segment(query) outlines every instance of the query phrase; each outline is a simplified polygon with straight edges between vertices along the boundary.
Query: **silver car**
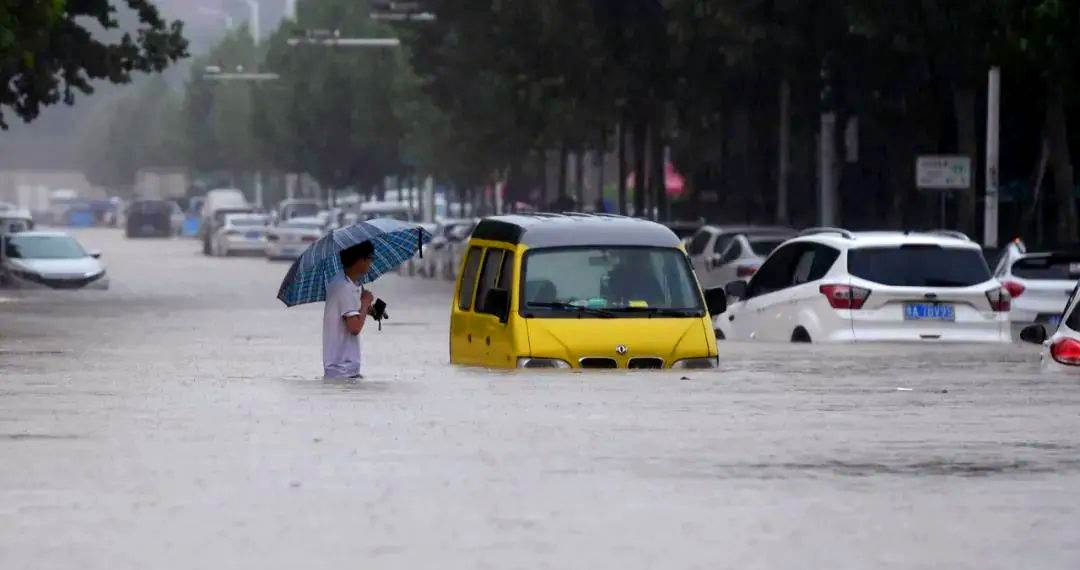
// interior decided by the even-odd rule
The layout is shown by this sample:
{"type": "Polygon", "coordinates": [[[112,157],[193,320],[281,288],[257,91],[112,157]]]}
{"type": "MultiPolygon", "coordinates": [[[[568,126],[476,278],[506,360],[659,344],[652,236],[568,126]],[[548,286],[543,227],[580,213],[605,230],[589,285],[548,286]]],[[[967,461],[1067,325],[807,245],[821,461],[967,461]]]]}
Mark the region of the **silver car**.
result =
{"type": "Polygon", "coordinates": [[[793,229],[781,227],[747,226],[722,226],[708,225],[701,228],[689,241],[687,248],[694,270],[702,287],[706,289],[722,287],[733,281],[749,279],[757,270],[768,256],[784,241],[797,235],[793,229]]]}
{"type": "Polygon", "coordinates": [[[62,289],[107,289],[109,284],[104,265],[100,261],[100,252],[88,252],[70,235],[60,232],[27,231],[14,234],[0,236],[0,280],[5,286],[21,288],[62,289]]]}

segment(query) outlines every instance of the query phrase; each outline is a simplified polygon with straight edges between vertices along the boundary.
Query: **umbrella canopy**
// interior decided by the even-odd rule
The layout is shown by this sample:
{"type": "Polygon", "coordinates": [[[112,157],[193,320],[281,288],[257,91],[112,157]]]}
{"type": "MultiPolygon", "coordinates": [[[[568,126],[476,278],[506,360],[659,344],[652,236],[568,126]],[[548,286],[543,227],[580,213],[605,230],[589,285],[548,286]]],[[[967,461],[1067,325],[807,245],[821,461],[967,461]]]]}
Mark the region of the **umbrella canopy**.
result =
{"type": "MultiPolygon", "coordinates": [[[[669,161],[665,163],[664,182],[667,195],[675,197],[679,196],[685,191],[685,179],[676,169],[672,162],[669,161]]],[[[632,189],[636,188],[636,179],[635,175],[632,171],[627,177],[626,182],[628,188],[632,189]]]]}
{"type": "Polygon", "coordinates": [[[340,251],[369,240],[374,245],[374,258],[370,271],[363,277],[362,283],[373,282],[384,274],[392,271],[410,259],[420,251],[422,245],[432,241],[431,233],[419,226],[387,218],[380,218],[356,223],[333,231],[308,248],[291,266],[280,287],[277,298],[290,307],[302,304],[325,301],[327,283],[336,276],[344,272],[340,259],[340,251]]]}

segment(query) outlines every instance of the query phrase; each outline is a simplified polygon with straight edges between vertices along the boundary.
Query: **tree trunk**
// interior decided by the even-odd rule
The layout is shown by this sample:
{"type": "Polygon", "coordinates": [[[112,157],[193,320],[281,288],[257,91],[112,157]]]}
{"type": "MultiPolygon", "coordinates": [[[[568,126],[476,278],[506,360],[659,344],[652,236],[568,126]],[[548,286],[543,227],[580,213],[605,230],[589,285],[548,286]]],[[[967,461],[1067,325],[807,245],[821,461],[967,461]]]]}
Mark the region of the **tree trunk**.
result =
{"type": "Polygon", "coordinates": [[[664,139],[662,135],[664,122],[662,109],[657,111],[651,133],[651,164],[655,209],[654,220],[666,220],[668,217],[665,164],[664,139]]]}
{"type": "Polygon", "coordinates": [[[618,126],[618,165],[617,170],[618,182],[618,213],[626,216],[627,212],[626,177],[627,179],[626,156],[626,127],[624,120],[618,126]]]}
{"type": "Polygon", "coordinates": [[[560,153],[558,188],[558,195],[557,200],[564,201],[567,195],[567,184],[568,156],[569,152],[565,141],[561,144],[560,153]]]}
{"type": "Polygon", "coordinates": [[[791,136],[790,115],[790,103],[791,93],[788,78],[781,79],[779,101],[779,128],[777,190],[777,200],[775,218],[775,222],[780,225],[785,225],[789,222],[788,207],[788,181],[791,158],[790,141],[791,136]]]}
{"type": "Polygon", "coordinates": [[[580,211],[584,210],[585,183],[584,172],[584,166],[586,153],[580,146],[575,154],[575,177],[576,205],[575,210],[580,211]]]}
{"type": "Polygon", "coordinates": [[[976,125],[976,94],[974,89],[966,87],[954,89],[953,99],[957,125],[957,137],[959,154],[970,157],[973,187],[956,193],[957,215],[957,229],[968,235],[974,235],[975,227],[975,192],[974,183],[975,173],[979,171],[978,148],[976,125]]]}
{"type": "Polygon", "coordinates": [[[1077,214],[1074,193],[1075,184],[1073,168],[1071,160],[1064,102],[1064,93],[1061,85],[1050,85],[1047,106],[1046,126],[1050,145],[1050,160],[1054,174],[1055,203],[1056,219],[1054,234],[1058,245],[1073,244],[1077,238],[1077,214]]]}
{"type": "Polygon", "coordinates": [[[645,162],[647,127],[645,122],[639,120],[635,123],[633,137],[634,141],[634,194],[633,198],[634,206],[634,210],[633,215],[637,217],[644,217],[646,213],[644,182],[645,182],[645,162]]]}

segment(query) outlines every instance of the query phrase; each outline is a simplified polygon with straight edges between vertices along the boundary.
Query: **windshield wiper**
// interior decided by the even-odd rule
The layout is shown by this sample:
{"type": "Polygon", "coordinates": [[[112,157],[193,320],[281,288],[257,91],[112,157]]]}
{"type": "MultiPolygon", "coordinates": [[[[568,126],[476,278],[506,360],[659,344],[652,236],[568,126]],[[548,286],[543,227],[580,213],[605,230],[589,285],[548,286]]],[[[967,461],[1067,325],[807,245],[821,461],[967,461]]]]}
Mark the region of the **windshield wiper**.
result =
{"type": "Polygon", "coordinates": [[[615,307],[608,309],[612,311],[632,313],[641,313],[650,316],[679,317],[687,316],[690,314],[700,314],[701,311],[697,309],[685,308],[642,307],[625,306],[627,307],[615,307]]]}
{"type": "Polygon", "coordinates": [[[525,304],[527,308],[532,307],[541,308],[556,309],[576,312],[580,314],[588,314],[608,318],[612,318],[616,316],[614,313],[603,309],[594,308],[561,302],[530,302],[525,304]]]}

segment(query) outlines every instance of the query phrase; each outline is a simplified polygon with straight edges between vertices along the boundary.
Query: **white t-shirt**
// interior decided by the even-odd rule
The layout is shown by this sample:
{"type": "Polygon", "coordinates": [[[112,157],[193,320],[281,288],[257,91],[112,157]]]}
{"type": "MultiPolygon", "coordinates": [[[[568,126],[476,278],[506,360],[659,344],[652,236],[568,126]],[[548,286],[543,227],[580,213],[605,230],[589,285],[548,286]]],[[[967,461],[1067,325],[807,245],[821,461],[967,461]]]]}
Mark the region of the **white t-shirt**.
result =
{"type": "Polygon", "coordinates": [[[359,315],[361,288],[342,274],[327,284],[327,292],[324,312],[323,335],[323,355],[324,375],[328,378],[347,378],[357,376],[360,372],[361,361],[360,356],[360,335],[352,335],[346,326],[345,319],[355,315],[359,315]]]}

